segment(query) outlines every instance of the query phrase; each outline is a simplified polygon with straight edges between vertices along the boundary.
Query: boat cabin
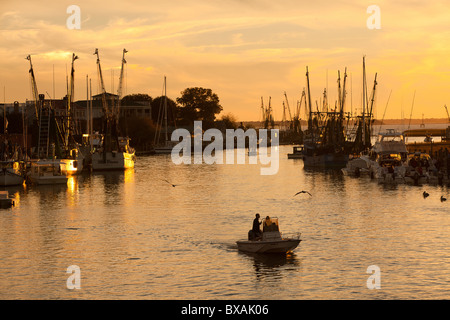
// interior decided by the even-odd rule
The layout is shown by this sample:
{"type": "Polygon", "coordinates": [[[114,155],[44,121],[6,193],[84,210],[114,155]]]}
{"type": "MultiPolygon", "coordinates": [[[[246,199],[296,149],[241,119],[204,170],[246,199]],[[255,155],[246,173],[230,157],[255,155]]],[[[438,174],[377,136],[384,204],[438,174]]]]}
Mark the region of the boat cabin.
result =
{"type": "Polygon", "coordinates": [[[44,176],[57,176],[62,175],[60,164],[46,163],[40,164],[36,163],[32,163],[31,166],[31,174],[37,176],[41,177],[44,176]]]}
{"type": "Polygon", "coordinates": [[[386,133],[379,134],[376,143],[375,143],[371,153],[371,158],[376,159],[379,164],[382,165],[382,163],[394,164],[398,164],[407,160],[408,153],[403,135],[393,129],[387,129],[386,133]]]}
{"type": "Polygon", "coordinates": [[[262,239],[263,241],[268,240],[280,240],[281,238],[281,234],[279,230],[279,227],[278,218],[274,217],[270,218],[268,215],[263,221],[262,223],[263,231],[262,239]]]}
{"type": "Polygon", "coordinates": [[[403,164],[402,163],[403,159],[401,154],[397,153],[381,153],[383,154],[379,154],[378,161],[381,167],[399,166],[403,164]]]}

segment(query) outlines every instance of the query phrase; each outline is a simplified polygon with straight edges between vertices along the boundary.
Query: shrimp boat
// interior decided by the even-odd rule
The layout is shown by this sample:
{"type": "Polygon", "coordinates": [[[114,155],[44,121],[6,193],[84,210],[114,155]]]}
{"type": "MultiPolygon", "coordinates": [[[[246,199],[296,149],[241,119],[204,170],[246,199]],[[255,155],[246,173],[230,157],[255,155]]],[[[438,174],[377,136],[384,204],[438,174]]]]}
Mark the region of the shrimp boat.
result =
{"type": "Polygon", "coordinates": [[[241,240],[237,241],[238,250],[250,253],[288,253],[295,249],[301,241],[299,233],[292,237],[283,237],[279,230],[278,218],[274,217],[271,218],[267,217],[263,222],[263,230],[261,239],[254,238],[252,231],[250,229],[248,240],[241,240]]]}
{"type": "Polygon", "coordinates": [[[123,170],[133,168],[136,160],[135,151],[129,144],[129,138],[119,136],[120,129],[119,126],[120,106],[122,97],[123,77],[124,64],[126,64],[125,55],[128,51],[123,48],[122,66],[119,81],[118,95],[111,95],[111,98],[107,98],[102,74],[98,49],[96,49],[94,55],[97,55],[97,64],[100,84],[101,86],[101,95],[103,111],[103,126],[104,130],[101,134],[101,139],[98,150],[94,150],[91,156],[91,168],[93,171],[108,170],[123,170]]]}
{"type": "Polygon", "coordinates": [[[68,176],[62,171],[61,164],[59,161],[45,160],[39,160],[37,161],[31,162],[30,169],[28,173],[28,179],[34,184],[38,185],[61,184],[66,184],[68,180],[68,176]]]}
{"type": "Polygon", "coordinates": [[[119,137],[118,142],[119,150],[115,151],[107,151],[103,150],[103,142],[102,140],[100,150],[94,152],[91,157],[92,160],[91,165],[93,171],[110,170],[122,170],[134,168],[134,166],[136,159],[135,154],[135,150],[129,144],[129,137],[119,137]]]}

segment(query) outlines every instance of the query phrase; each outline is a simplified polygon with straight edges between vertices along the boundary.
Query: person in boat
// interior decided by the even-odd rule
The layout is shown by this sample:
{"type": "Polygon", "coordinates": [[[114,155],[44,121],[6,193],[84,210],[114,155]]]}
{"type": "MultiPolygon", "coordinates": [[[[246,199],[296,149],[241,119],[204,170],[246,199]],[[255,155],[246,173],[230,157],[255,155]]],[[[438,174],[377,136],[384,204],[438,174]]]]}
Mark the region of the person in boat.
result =
{"type": "Polygon", "coordinates": [[[274,223],[272,221],[268,215],[265,219],[263,226],[263,232],[278,231],[278,226],[274,223]]]}
{"type": "Polygon", "coordinates": [[[263,223],[259,221],[260,217],[259,213],[256,213],[255,218],[253,221],[253,226],[252,231],[255,237],[255,239],[259,239],[262,235],[261,229],[260,228],[260,224],[263,223]]]}

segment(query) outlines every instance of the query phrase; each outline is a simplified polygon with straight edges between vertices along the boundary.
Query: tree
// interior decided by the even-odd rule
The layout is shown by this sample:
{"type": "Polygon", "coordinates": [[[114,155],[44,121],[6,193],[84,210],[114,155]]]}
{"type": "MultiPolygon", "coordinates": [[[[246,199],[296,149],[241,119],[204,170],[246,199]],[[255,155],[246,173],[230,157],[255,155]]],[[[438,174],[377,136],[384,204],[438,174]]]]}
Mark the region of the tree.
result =
{"type": "Polygon", "coordinates": [[[181,92],[182,96],[176,99],[181,106],[179,114],[181,121],[191,125],[196,120],[202,120],[206,126],[212,126],[214,122],[216,114],[219,114],[223,109],[219,102],[217,94],[213,93],[211,89],[207,89],[200,87],[195,87],[191,88],[188,88],[181,92]]]}
{"type": "Polygon", "coordinates": [[[121,132],[125,135],[131,138],[131,144],[136,147],[142,150],[148,150],[150,145],[153,143],[153,138],[156,131],[156,127],[151,119],[144,117],[131,116],[131,117],[121,118],[120,125],[121,132]]]}
{"type": "MultiPolygon", "coordinates": [[[[159,118],[161,120],[165,118],[164,117],[163,109],[164,105],[164,96],[160,96],[153,99],[152,104],[152,119],[156,124],[159,118]]],[[[177,107],[176,102],[169,98],[167,98],[167,119],[169,125],[175,125],[175,122],[177,114],[177,107]]]]}
{"type": "Polygon", "coordinates": [[[232,113],[227,113],[229,114],[222,115],[221,119],[218,121],[222,122],[226,129],[237,129],[238,127],[237,119],[236,118],[232,113]]]}
{"type": "Polygon", "coordinates": [[[152,102],[152,97],[147,94],[131,94],[124,96],[121,100],[121,104],[124,105],[135,105],[141,103],[139,102],[147,101],[152,102]]]}

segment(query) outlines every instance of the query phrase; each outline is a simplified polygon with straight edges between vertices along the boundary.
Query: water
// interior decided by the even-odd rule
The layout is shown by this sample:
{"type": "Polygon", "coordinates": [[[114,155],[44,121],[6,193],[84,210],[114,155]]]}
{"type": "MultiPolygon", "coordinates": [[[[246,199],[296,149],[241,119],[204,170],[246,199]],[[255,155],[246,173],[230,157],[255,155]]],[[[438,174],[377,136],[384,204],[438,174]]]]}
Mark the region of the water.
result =
{"type": "Polygon", "coordinates": [[[174,165],[166,155],[138,158],[135,169],[124,172],[87,175],[71,178],[66,186],[48,186],[7,188],[16,198],[16,207],[0,211],[0,299],[9,299],[295,299],[448,299],[450,290],[450,259],[448,250],[450,223],[449,201],[440,203],[440,195],[449,196],[449,187],[433,186],[382,186],[368,179],[345,177],[338,171],[306,171],[301,160],[288,160],[287,155],[293,147],[283,145],[280,149],[280,165],[278,175],[260,176],[260,165],[174,165]],[[250,255],[238,252],[235,241],[246,238],[256,212],[279,217],[282,232],[301,232],[303,241],[291,256],[250,255]],[[65,272],[70,265],[78,265],[81,271],[81,290],[68,290],[66,284],[69,275],[65,272]],[[377,265],[381,271],[381,290],[369,290],[366,285],[368,277],[367,267],[377,265]],[[308,190],[313,195],[302,194],[292,197],[299,190],[308,190]],[[421,195],[425,189],[431,194],[426,200],[421,195]],[[164,179],[179,185],[173,188],[164,179]]]}

